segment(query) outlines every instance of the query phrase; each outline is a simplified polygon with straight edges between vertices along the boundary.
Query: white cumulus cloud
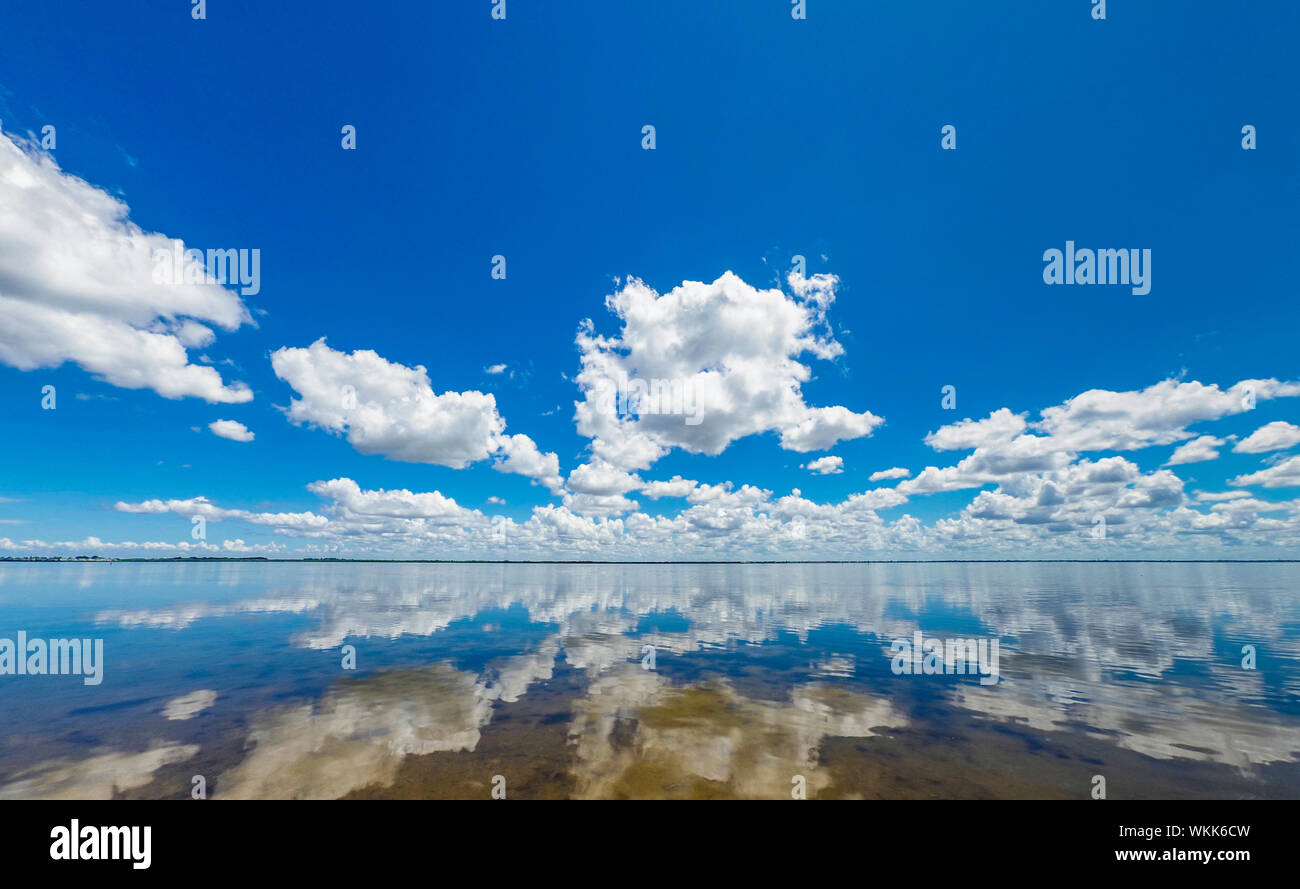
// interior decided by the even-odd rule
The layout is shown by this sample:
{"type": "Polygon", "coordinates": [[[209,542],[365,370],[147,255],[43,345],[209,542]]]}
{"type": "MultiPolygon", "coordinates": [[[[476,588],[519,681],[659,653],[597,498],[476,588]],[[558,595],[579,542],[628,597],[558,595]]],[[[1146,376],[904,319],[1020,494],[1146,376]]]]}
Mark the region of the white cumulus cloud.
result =
{"type": "Polygon", "coordinates": [[[1172,454],[1166,465],[1178,465],[1215,460],[1219,457],[1218,449],[1228,442],[1224,439],[1209,435],[1202,435],[1179,446],[1172,454]]]}
{"type": "Polygon", "coordinates": [[[209,429],[217,436],[237,442],[250,442],[254,440],[254,434],[241,422],[231,420],[219,419],[209,424],[209,429]]]}
{"type": "Polygon", "coordinates": [[[598,335],[590,319],[582,324],[577,338],[582,364],[577,380],[584,399],[575,404],[578,433],[591,438],[594,455],[626,470],[645,469],[674,448],[715,456],[740,437],[775,431],[783,449],[804,452],[828,449],[839,441],[867,436],[884,421],[869,412],[856,412],[844,406],[812,407],[805,402],[802,387],[813,377],[809,367],[797,360],[804,355],[832,361],[844,351],[831,334],[826,316],[838,281],[832,275],[789,276],[790,294],[778,289],[757,289],[728,271],[712,283],[687,281],[662,296],[636,278],[606,299],[606,306],[623,325],[616,337],[598,335]]]}
{"type": "Polygon", "coordinates": [[[843,472],[843,461],[841,457],[832,455],[828,455],[809,462],[801,467],[813,472],[824,475],[829,474],[839,474],[843,472]]]}
{"type": "Polygon", "coordinates": [[[190,363],[187,349],[209,346],[216,337],[209,324],[230,332],[251,321],[247,309],[237,294],[215,283],[155,282],[155,252],[171,252],[174,242],[164,235],[146,232],[129,220],[127,204],[82,180],[63,171],[50,156],[0,133],[0,361],[22,370],[56,367],[71,361],[109,384],[130,389],[148,388],[167,398],[196,397],[212,403],[240,403],[252,400],[252,391],[243,383],[225,384],[215,368],[190,363]]]}
{"type": "Polygon", "coordinates": [[[1239,476],[1230,480],[1229,484],[1236,486],[1247,486],[1256,485],[1268,488],[1293,487],[1300,487],[1300,456],[1295,456],[1262,470],[1252,473],[1239,476]]]}
{"type": "Polygon", "coordinates": [[[288,416],[294,422],[309,424],[345,437],[358,452],[408,462],[435,464],[457,469],[495,457],[500,470],[525,475],[555,490],[559,484],[558,456],[541,453],[526,434],[506,435],[506,421],[498,412],[494,395],[477,391],[435,393],[424,366],[409,367],[386,360],[371,349],[347,353],[330,348],[322,338],[306,348],[280,348],[271,354],[273,371],[299,395],[289,405],[288,416]]]}
{"type": "Polygon", "coordinates": [[[1241,441],[1233,448],[1234,452],[1254,454],[1286,449],[1300,443],[1300,427],[1284,421],[1275,421],[1261,427],[1241,441]]]}

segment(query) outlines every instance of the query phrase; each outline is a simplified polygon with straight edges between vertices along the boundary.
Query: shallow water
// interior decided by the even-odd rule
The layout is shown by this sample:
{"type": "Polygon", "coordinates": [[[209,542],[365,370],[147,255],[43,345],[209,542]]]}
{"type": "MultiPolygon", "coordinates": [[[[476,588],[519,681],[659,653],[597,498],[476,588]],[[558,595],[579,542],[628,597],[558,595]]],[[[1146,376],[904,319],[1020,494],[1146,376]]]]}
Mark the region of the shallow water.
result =
{"type": "Polygon", "coordinates": [[[563,565],[184,563],[28,564],[0,563],[0,638],[99,638],[105,642],[103,682],[89,687],[77,676],[0,676],[0,797],[189,797],[199,775],[209,797],[340,797],[489,798],[631,797],[888,798],[1090,798],[1103,778],[1107,798],[1300,797],[1300,564],[994,563],[739,565],[563,565]],[[984,675],[896,673],[891,644],[919,631],[928,639],[998,642],[997,670],[984,675]],[[345,645],[355,648],[355,669],[345,669],[345,645]],[[1254,669],[1242,664],[1253,645],[1254,669]]]}

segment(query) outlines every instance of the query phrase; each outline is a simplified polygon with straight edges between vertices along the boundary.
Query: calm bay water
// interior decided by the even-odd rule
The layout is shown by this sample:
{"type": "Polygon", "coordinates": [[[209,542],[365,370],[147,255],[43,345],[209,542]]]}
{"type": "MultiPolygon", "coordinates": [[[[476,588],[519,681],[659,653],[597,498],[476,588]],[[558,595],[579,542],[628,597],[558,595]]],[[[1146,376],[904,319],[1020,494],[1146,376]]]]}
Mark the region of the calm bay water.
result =
{"type": "Polygon", "coordinates": [[[514,565],[174,563],[40,564],[0,563],[0,638],[103,638],[104,681],[89,687],[77,676],[0,676],[0,797],[188,797],[199,775],[210,797],[341,797],[489,798],[495,782],[510,798],[789,797],[802,786],[809,798],[1088,798],[1102,776],[1108,798],[1300,797],[1300,564],[1059,563],[816,565],[514,565]],[[998,675],[898,674],[891,642],[927,638],[997,641],[998,675]]]}

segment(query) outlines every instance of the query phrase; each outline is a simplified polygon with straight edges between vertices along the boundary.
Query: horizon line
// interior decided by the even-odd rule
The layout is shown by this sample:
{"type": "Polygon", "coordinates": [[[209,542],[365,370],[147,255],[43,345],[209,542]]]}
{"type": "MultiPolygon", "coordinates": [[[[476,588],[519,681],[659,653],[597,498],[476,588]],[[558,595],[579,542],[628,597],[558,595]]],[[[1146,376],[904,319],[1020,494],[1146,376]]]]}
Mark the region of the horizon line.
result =
{"type": "Polygon", "coordinates": [[[400,559],[321,557],[313,558],[223,557],[182,556],[150,558],[128,557],[24,557],[0,556],[0,562],[53,563],[131,562],[136,563],[191,562],[320,563],[405,564],[518,564],[633,565],[769,565],[830,564],[1033,564],[1247,564],[1300,563],[1300,558],[1248,559],[879,559],[859,560],[837,559],[797,560],[568,560],[450,559],[400,559]]]}

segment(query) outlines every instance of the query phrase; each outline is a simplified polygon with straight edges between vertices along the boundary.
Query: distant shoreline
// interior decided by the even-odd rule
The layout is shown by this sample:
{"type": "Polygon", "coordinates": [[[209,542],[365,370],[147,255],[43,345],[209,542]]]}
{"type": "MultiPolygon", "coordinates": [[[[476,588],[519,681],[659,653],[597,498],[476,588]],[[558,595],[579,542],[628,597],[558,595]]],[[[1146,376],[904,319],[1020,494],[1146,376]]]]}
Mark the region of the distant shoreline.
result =
{"type": "Polygon", "coordinates": [[[374,559],[324,558],[278,559],[262,557],[184,557],[156,558],[0,557],[0,563],[38,563],[83,564],[128,562],[132,563],[251,563],[308,564],[335,563],[378,564],[444,564],[561,565],[791,565],[814,564],[1154,564],[1274,564],[1300,563],[1300,559],[908,559],[886,560],[562,560],[374,559]]]}

